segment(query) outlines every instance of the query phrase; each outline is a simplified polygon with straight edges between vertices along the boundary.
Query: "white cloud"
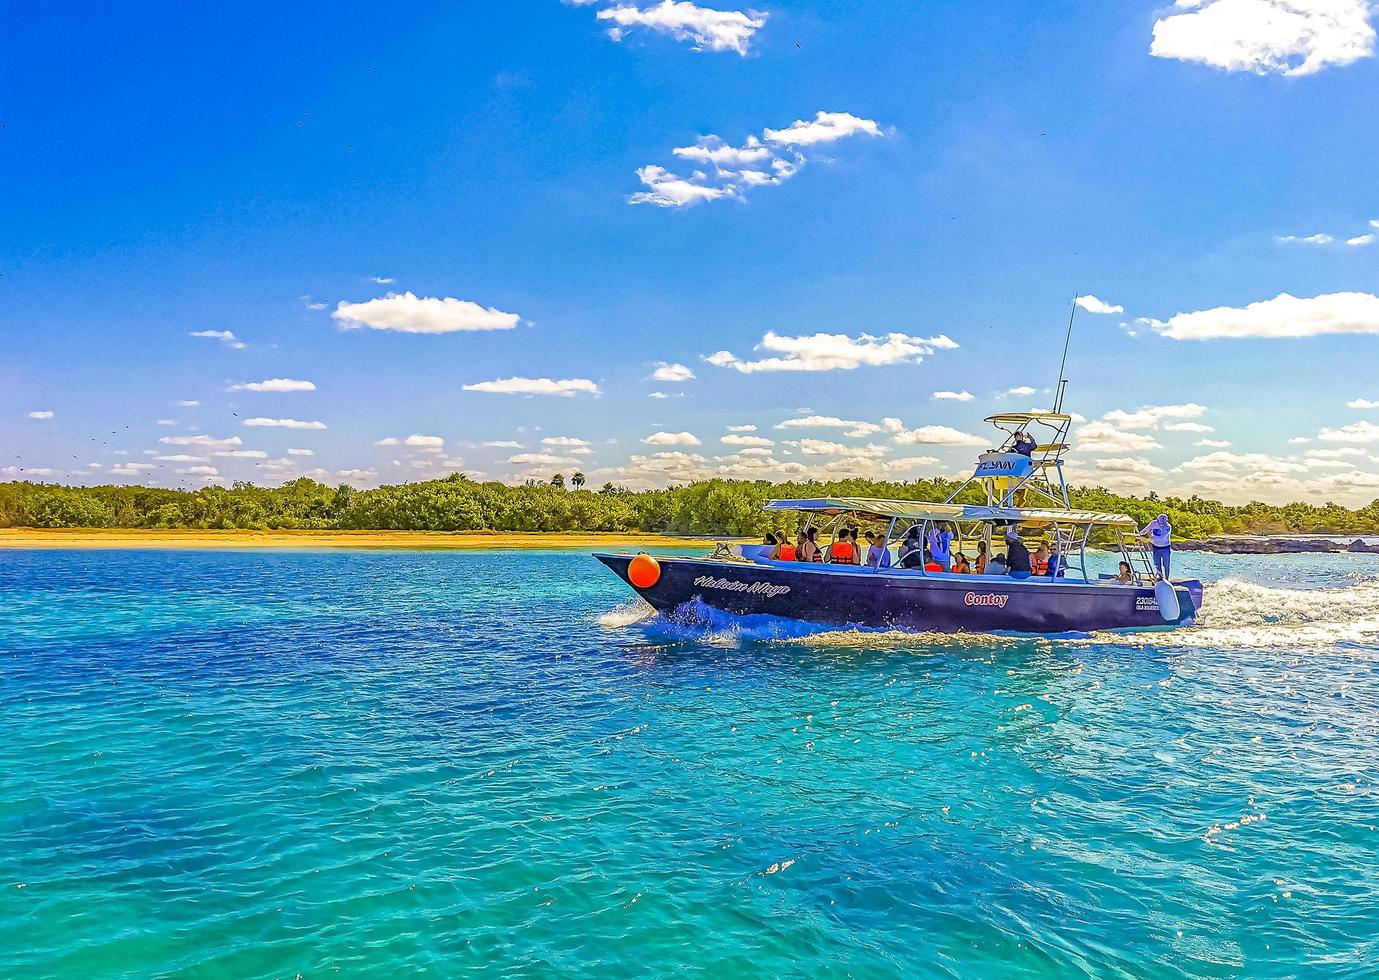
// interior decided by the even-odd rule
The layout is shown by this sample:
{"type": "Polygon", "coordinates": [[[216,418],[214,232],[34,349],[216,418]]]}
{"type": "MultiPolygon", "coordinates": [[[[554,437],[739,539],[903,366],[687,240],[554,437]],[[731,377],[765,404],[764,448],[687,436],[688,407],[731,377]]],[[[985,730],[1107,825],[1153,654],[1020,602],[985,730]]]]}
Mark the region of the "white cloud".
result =
{"type": "Polygon", "coordinates": [[[745,167],[757,167],[771,159],[774,152],[754,136],[749,136],[743,147],[735,147],[715,135],[703,137],[693,146],[675,148],[672,152],[675,156],[701,164],[713,166],[717,171],[735,171],[745,167]]]}
{"type": "Polygon", "coordinates": [[[774,445],[773,441],[761,436],[730,433],[719,438],[721,442],[727,445],[746,447],[769,447],[774,445]]]}
{"type": "Polygon", "coordinates": [[[633,193],[628,199],[630,204],[650,204],[665,208],[677,208],[737,195],[736,185],[712,186],[700,182],[709,179],[700,172],[687,179],[656,165],[648,165],[637,169],[637,176],[647,190],[633,193]]]}
{"type": "Polygon", "coordinates": [[[243,420],[243,425],[250,427],[272,427],[305,430],[323,430],[327,426],[321,421],[306,421],[288,418],[269,418],[255,417],[243,420]]]}
{"type": "Polygon", "coordinates": [[[396,277],[385,277],[375,276],[373,277],[369,277],[369,281],[373,282],[380,285],[393,285],[396,281],[396,277]]]}
{"type": "Polygon", "coordinates": [[[1372,244],[1377,237],[1371,233],[1352,237],[1347,239],[1345,245],[1352,247],[1360,247],[1372,244]]]}
{"type": "Polygon", "coordinates": [[[1368,410],[1379,409],[1379,400],[1374,400],[1362,398],[1358,398],[1347,402],[1347,407],[1351,409],[1364,410],[1368,410]]]}
{"type": "Polygon", "coordinates": [[[193,466],[178,470],[179,474],[198,476],[215,477],[220,475],[216,466],[202,465],[200,466],[193,466]]]}
{"type": "Polygon", "coordinates": [[[315,455],[314,450],[303,448],[288,448],[286,451],[289,456],[300,457],[310,457],[315,455]]]}
{"type": "Polygon", "coordinates": [[[856,438],[868,436],[883,431],[883,427],[873,423],[855,420],[847,420],[830,416],[809,416],[785,420],[774,427],[779,430],[795,428],[843,428],[848,430],[845,435],[856,438]]]}
{"type": "Polygon", "coordinates": [[[207,461],[207,457],[184,454],[171,454],[167,455],[156,455],[154,458],[159,461],[165,462],[184,463],[198,463],[207,461]]]}
{"type": "Polygon", "coordinates": [[[173,426],[177,425],[177,420],[161,418],[156,420],[156,424],[160,426],[173,426]]]}
{"type": "Polygon", "coordinates": [[[1276,456],[1256,453],[1240,454],[1219,451],[1186,460],[1174,468],[1174,472],[1213,471],[1234,477],[1289,473],[1305,473],[1308,468],[1305,464],[1276,456]]]}
{"type": "Polygon", "coordinates": [[[572,397],[581,393],[600,395],[602,390],[593,381],[585,379],[561,379],[513,377],[464,385],[462,390],[502,394],[547,395],[562,397],[572,397]]]}
{"type": "Polygon", "coordinates": [[[1324,233],[1319,233],[1307,236],[1276,236],[1277,241],[1286,244],[1306,244],[1320,246],[1331,244],[1334,240],[1332,235],[1324,233]]]}
{"type": "Polygon", "coordinates": [[[781,355],[746,361],[724,349],[705,358],[709,363],[744,373],[787,371],[851,370],[863,365],[874,366],[919,362],[939,349],[955,349],[958,345],[945,335],[929,338],[914,337],[900,333],[890,333],[883,337],[861,334],[855,339],[843,334],[820,333],[797,337],[782,336],[769,330],[755,349],[781,355]]]}
{"type": "Polygon", "coordinates": [[[159,439],[160,443],[168,445],[216,447],[238,446],[243,441],[237,436],[226,438],[217,438],[202,434],[192,435],[165,436],[159,439]]]}
{"type": "Polygon", "coordinates": [[[935,391],[931,397],[936,400],[953,400],[963,402],[968,402],[974,400],[975,396],[966,390],[958,391],[945,391],[935,391]]]}
{"type": "Polygon", "coordinates": [[[1358,421],[1336,428],[1324,428],[1319,431],[1317,438],[1325,442],[1337,442],[1366,443],[1379,442],[1379,426],[1369,421],[1358,421]]]}
{"type": "Polygon", "coordinates": [[[1369,22],[1371,10],[1368,0],[1206,0],[1180,3],[1180,12],[1169,13],[1154,24],[1150,55],[1200,63],[1230,72],[1247,71],[1259,74],[1310,75],[1332,65],[1343,66],[1373,54],[1375,33],[1369,22]]]}
{"type": "MultiPolygon", "coordinates": [[[[110,474],[125,476],[140,476],[156,468],[152,464],[125,462],[121,462],[112,466],[109,470],[110,474]]],[[[29,472],[39,472],[34,469],[29,472]]]]}
{"type": "Polygon", "coordinates": [[[725,198],[743,199],[747,191],[757,187],[781,184],[797,174],[807,161],[803,150],[856,135],[885,136],[886,132],[874,121],[849,114],[819,111],[812,121],[797,120],[782,130],[765,129],[761,137],[749,136],[741,147],[735,146],[714,135],[701,136],[694,145],[674,148],[672,153],[680,159],[712,170],[696,170],[685,178],[656,164],[637,169],[638,178],[646,189],[629,196],[630,204],[650,204],[666,208],[677,208],[725,198]]]}
{"type": "Polygon", "coordinates": [[[935,457],[929,456],[916,456],[899,458],[887,461],[882,464],[884,470],[888,472],[897,472],[936,466],[941,462],[935,457]]]}
{"type": "Polygon", "coordinates": [[[1097,314],[1124,314],[1124,307],[1120,305],[1113,305],[1102,300],[1093,295],[1078,296],[1075,302],[1078,307],[1090,313],[1097,314]]]}
{"type": "Polygon", "coordinates": [[[444,439],[438,436],[418,434],[411,434],[403,440],[403,444],[410,447],[440,448],[444,446],[444,439]]]}
{"type": "Polygon", "coordinates": [[[768,14],[756,11],[718,10],[698,6],[688,0],[663,0],[658,4],[642,7],[624,3],[599,11],[596,19],[612,24],[606,34],[615,41],[621,41],[629,29],[642,28],[669,35],[676,40],[690,42],[694,50],[718,52],[733,51],[744,57],[748,52],[753,35],[766,24],[768,14]]]}
{"type": "Polygon", "coordinates": [[[1103,414],[1101,421],[1125,429],[1143,429],[1154,428],[1167,420],[1198,418],[1206,413],[1206,407],[1195,403],[1159,406],[1142,406],[1131,411],[1113,410],[1103,414]]]}
{"type": "Polygon", "coordinates": [[[174,403],[177,407],[200,407],[200,402],[196,400],[180,400],[174,403]]]}
{"type": "Polygon", "coordinates": [[[804,455],[845,455],[851,452],[852,448],[845,444],[817,439],[806,438],[790,445],[796,445],[804,455]]]}
{"type": "Polygon", "coordinates": [[[591,445],[588,440],[573,437],[563,436],[550,436],[542,439],[541,443],[547,446],[570,447],[587,447],[591,445]]]}
{"type": "Polygon", "coordinates": [[[1031,386],[1017,386],[1005,390],[1002,394],[1003,396],[1022,397],[1026,397],[1034,395],[1038,390],[1031,386]]]}
{"type": "Polygon", "coordinates": [[[925,425],[912,430],[901,429],[894,437],[894,442],[901,443],[928,445],[961,446],[989,446],[991,442],[989,438],[972,434],[945,425],[925,425]]]}
{"type": "Polygon", "coordinates": [[[1315,336],[1324,334],[1379,333],[1379,296],[1360,292],[1341,292],[1300,299],[1284,292],[1272,300],[1252,303],[1243,308],[1222,307],[1190,313],[1177,314],[1165,322],[1155,322],[1154,328],[1170,338],[1178,340],[1196,340],[1250,337],[1283,338],[1315,336]]]}
{"type": "Polygon", "coordinates": [[[524,444],[513,440],[494,440],[483,442],[481,446],[495,448],[522,449],[525,448],[524,444]]]}
{"type": "Polygon", "coordinates": [[[884,135],[882,129],[875,121],[858,117],[849,113],[818,111],[814,119],[809,121],[795,120],[790,126],[780,130],[765,129],[763,134],[766,142],[789,146],[808,146],[824,143],[829,143],[858,134],[877,137],[884,135]]]}
{"type": "Polygon", "coordinates": [[[263,381],[229,385],[227,391],[282,392],[315,391],[317,386],[311,381],[282,378],[271,378],[263,381]]]}
{"type": "Polygon", "coordinates": [[[647,397],[660,400],[668,399],[672,396],[664,392],[658,391],[654,391],[649,393],[647,397]]]}
{"type": "Polygon", "coordinates": [[[28,479],[34,477],[45,477],[58,475],[58,471],[52,468],[40,467],[29,467],[7,466],[0,468],[0,475],[18,479],[28,479]]]}
{"type": "Polygon", "coordinates": [[[517,454],[508,458],[507,462],[514,465],[547,466],[576,465],[579,461],[572,457],[555,455],[541,452],[517,454]]]}
{"type": "Polygon", "coordinates": [[[1160,467],[1141,457],[1111,457],[1096,460],[1094,464],[1096,470],[1100,472],[1120,475],[1145,477],[1162,475],[1165,471],[1160,467]]]}
{"type": "Polygon", "coordinates": [[[267,451],[255,450],[246,450],[239,449],[235,450],[222,450],[214,452],[212,455],[219,458],[267,459],[268,455],[267,451]]]}
{"type": "Polygon", "coordinates": [[[1099,420],[1081,425],[1077,431],[1078,449],[1090,453],[1133,453],[1162,448],[1156,439],[1137,430],[1163,429],[1169,431],[1202,433],[1214,431],[1211,427],[1191,420],[1201,417],[1207,410],[1205,406],[1193,402],[1175,405],[1143,406],[1128,411],[1119,409],[1108,411],[1099,420]]]}
{"type": "Polygon", "coordinates": [[[690,368],[682,364],[674,363],[659,362],[657,367],[652,375],[652,380],[667,382],[684,382],[695,379],[695,374],[690,368]]]}
{"type": "Polygon", "coordinates": [[[54,418],[54,412],[50,410],[35,410],[27,413],[29,418],[35,420],[50,420],[54,418]]]}
{"type": "Polygon", "coordinates": [[[243,349],[246,345],[235,336],[231,331],[202,330],[188,333],[190,337],[215,339],[220,340],[225,347],[232,349],[243,349]]]}
{"type": "Polygon", "coordinates": [[[516,327],[520,321],[519,315],[484,307],[474,302],[452,298],[418,297],[410,291],[400,294],[390,292],[386,296],[359,303],[340,302],[331,316],[338,321],[342,329],[352,329],[366,326],[373,329],[422,334],[438,334],[463,331],[507,330],[516,327]]]}
{"type": "Polygon", "coordinates": [[[669,432],[664,431],[653,433],[641,441],[646,444],[658,446],[677,445],[696,446],[701,445],[700,439],[688,432],[669,432]]]}
{"type": "Polygon", "coordinates": [[[1161,448],[1160,444],[1152,437],[1138,432],[1124,431],[1109,423],[1102,421],[1094,421],[1081,426],[1078,432],[1078,450],[1089,453],[1120,453],[1139,452],[1161,448]]]}
{"type": "Polygon", "coordinates": [[[1297,436],[1299,437],[1293,437],[1287,440],[1288,444],[1295,445],[1307,444],[1311,442],[1310,437],[1297,436]]]}
{"type": "Polygon", "coordinates": [[[741,424],[739,425],[729,425],[725,427],[728,432],[753,432],[757,431],[757,426],[754,424],[741,424]]]}
{"type": "Polygon", "coordinates": [[[374,445],[379,446],[396,446],[401,445],[401,440],[396,437],[385,437],[375,442],[374,445]]]}
{"type": "Polygon", "coordinates": [[[1193,445],[1197,447],[1210,448],[1227,448],[1231,446],[1230,442],[1226,440],[1210,439],[1205,438],[1195,442],[1193,445]]]}

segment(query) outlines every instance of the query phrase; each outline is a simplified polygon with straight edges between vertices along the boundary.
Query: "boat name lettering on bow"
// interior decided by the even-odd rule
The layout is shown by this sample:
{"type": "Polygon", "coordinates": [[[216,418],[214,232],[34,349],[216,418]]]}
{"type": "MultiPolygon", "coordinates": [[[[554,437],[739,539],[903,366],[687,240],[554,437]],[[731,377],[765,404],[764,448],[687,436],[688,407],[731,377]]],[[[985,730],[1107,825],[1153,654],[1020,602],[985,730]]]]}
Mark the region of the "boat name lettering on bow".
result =
{"type": "Polygon", "coordinates": [[[1010,597],[1005,594],[995,594],[968,592],[964,598],[964,604],[970,606],[995,606],[1003,609],[1010,597]]]}
{"type": "Polygon", "coordinates": [[[694,581],[694,585],[698,587],[745,593],[764,596],[769,598],[791,592],[790,586],[779,586],[764,582],[747,583],[723,578],[715,578],[707,575],[698,577],[694,581]]]}

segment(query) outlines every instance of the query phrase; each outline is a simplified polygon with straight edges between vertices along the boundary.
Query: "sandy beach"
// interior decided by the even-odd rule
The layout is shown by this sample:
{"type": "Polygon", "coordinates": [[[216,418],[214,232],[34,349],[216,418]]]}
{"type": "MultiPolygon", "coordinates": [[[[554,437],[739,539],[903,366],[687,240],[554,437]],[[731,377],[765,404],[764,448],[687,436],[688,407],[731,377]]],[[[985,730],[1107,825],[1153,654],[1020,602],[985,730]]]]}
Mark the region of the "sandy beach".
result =
{"type": "Polygon", "coordinates": [[[359,531],[148,529],[70,529],[0,528],[0,549],[264,549],[279,548],[416,549],[439,550],[536,549],[629,550],[703,547],[709,551],[720,538],[630,534],[455,532],[359,531]]]}

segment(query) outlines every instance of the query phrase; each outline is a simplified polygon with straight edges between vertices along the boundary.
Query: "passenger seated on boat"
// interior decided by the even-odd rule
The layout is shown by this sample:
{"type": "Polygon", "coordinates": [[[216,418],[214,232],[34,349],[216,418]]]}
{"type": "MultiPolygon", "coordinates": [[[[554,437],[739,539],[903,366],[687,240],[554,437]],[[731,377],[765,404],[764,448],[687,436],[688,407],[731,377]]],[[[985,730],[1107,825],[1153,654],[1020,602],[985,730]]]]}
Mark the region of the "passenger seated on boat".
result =
{"type": "Polygon", "coordinates": [[[1130,564],[1125,561],[1120,561],[1118,573],[1114,580],[1123,584],[1132,584],[1134,581],[1134,575],[1130,564]]]}
{"type": "Polygon", "coordinates": [[[935,561],[932,555],[928,553],[924,566],[925,572],[941,572],[945,571],[942,565],[935,561]]]}
{"type": "Polygon", "coordinates": [[[866,565],[873,568],[890,568],[892,563],[890,553],[886,545],[885,534],[878,535],[871,532],[866,532],[865,537],[868,542],[866,565]]]}
{"type": "Polygon", "coordinates": [[[1050,557],[1049,549],[1045,544],[1041,543],[1031,557],[1031,574],[1038,576],[1047,575],[1050,557]]]}
{"type": "Polygon", "coordinates": [[[823,562],[822,553],[817,542],[817,528],[809,528],[802,533],[802,541],[796,550],[796,560],[803,562],[823,562]]]}
{"type": "Polygon", "coordinates": [[[1030,458],[1037,445],[1037,442],[1026,431],[1017,431],[1014,436],[1014,441],[1012,447],[1012,451],[1030,458]]]}
{"type": "Polygon", "coordinates": [[[986,540],[978,541],[978,552],[974,568],[975,574],[981,575],[987,573],[988,559],[988,548],[986,540]]]}
{"type": "Polygon", "coordinates": [[[907,531],[898,548],[899,564],[901,568],[916,568],[921,566],[923,557],[923,549],[919,534],[919,529],[918,525],[912,525],[907,531]]]}
{"type": "Polygon", "coordinates": [[[1018,528],[1011,526],[1006,533],[1007,555],[1007,563],[1010,577],[1018,579],[1025,579],[1031,576],[1031,555],[1019,536],[1018,528]]]}
{"type": "Polygon", "coordinates": [[[837,531],[835,538],[827,550],[826,561],[833,564],[845,564],[854,565],[859,564],[859,558],[858,551],[852,540],[852,532],[845,527],[837,531]]]}
{"type": "Polygon", "coordinates": [[[1009,570],[1004,553],[999,553],[987,564],[985,574],[995,576],[1003,576],[1007,575],[1009,570]]]}
{"type": "Polygon", "coordinates": [[[1046,564],[1046,573],[1049,578],[1060,578],[1064,577],[1066,569],[1065,563],[1061,554],[1058,549],[1058,545],[1056,541],[1046,564]]]}
{"type": "Polygon", "coordinates": [[[770,560],[779,561],[794,561],[796,558],[796,547],[788,543],[787,537],[782,533],[770,554],[770,560]]]}
{"type": "Polygon", "coordinates": [[[967,558],[963,552],[959,551],[954,555],[952,568],[952,572],[958,574],[971,574],[971,568],[967,558]]]}

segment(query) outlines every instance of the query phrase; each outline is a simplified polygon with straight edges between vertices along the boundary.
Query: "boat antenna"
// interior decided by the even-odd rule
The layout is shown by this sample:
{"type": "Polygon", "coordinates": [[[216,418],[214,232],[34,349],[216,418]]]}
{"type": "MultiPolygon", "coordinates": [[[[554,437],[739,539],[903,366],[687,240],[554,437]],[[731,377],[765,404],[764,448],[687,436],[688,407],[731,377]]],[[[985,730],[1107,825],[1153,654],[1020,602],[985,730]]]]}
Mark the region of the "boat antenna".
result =
{"type": "Polygon", "coordinates": [[[1080,294],[1075,294],[1070,313],[1059,372],[1059,377],[1055,392],[1053,410],[1056,414],[1061,410],[1065,389],[1068,382],[1065,376],[1066,364],[1074,320],[1080,294]]]}

